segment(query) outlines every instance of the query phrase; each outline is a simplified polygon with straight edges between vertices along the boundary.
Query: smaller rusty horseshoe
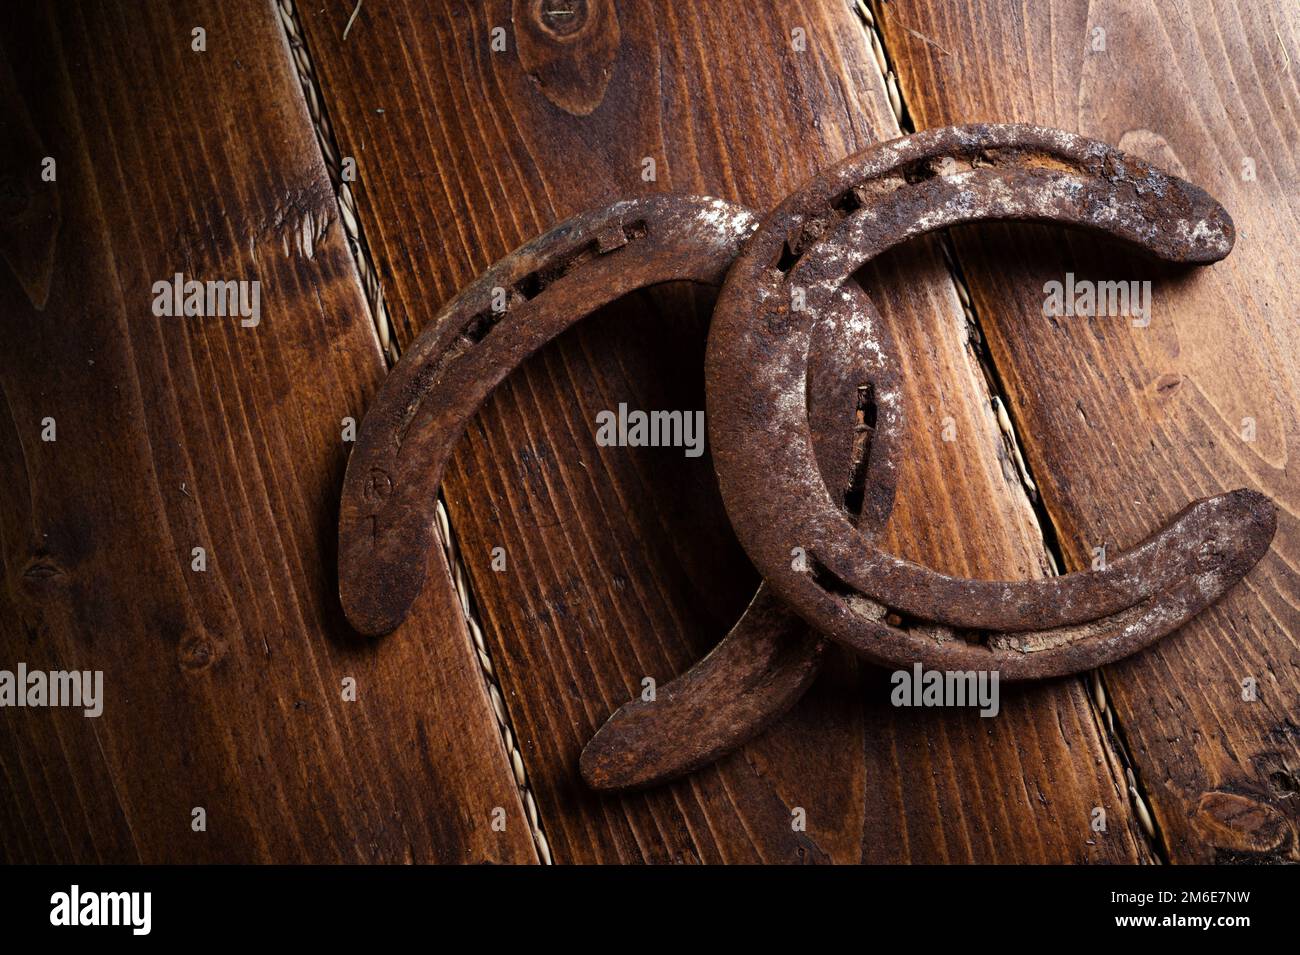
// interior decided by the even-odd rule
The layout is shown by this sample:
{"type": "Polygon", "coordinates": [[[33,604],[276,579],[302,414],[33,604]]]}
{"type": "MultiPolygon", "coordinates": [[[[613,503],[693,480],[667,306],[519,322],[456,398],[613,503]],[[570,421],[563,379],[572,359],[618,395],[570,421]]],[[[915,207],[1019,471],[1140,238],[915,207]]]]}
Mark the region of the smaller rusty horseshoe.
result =
{"type": "Polygon", "coordinates": [[[819,630],[882,665],[926,664],[937,669],[997,669],[1005,680],[1060,676],[1123,658],[1176,628],[1227,592],[1267,551],[1276,526],[1275,508],[1265,496],[1243,489],[1192,503],[1161,530],[1098,570],[1027,582],[956,579],[887,554],[877,547],[868,529],[855,529],[818,472],[803,407],[810,331],[819,315],[844,306],[846,278],[876,256],[914,237],[960,223],[1000,219],[1060,222],[1105,233],[1170,262],[1209,263],[1229,253],[1235,232],[1226,211],[1202,190],[1098,142],[1039,126],[981,125],[932,130],[871,147],[812,179],[771,213],[730,271],[711,323],[706,359],[706,390],[710,438],[724,504],[742,545],[775,592],[819,630]],[[795,545],[808,549],[812,573],[791,568],[786,556],[795,545]]]}
{"type": "Polygon", "coordinates": [[[743,240],[755,227],[750,213],[720,200],[660,196],[617,203],[607,209],[571,218],[498,262],[440,311],[390,373],[364,419],[346,471],[340,507],[339,592],[346,615],[356,629],[371,636],[388,633],[400,624],[423,587],[432,544],[437,492],[455,442],[487,396],[524,359],[587,314],[636,289],[663,282],[688,281],[718,285],[743,240]]]}
{"type": "MultiPolygon", "coordinates": [[[[683,280],[719,285],[741,242],[758,224],[745,210],[715,199],[660,196],[625,202],[571,219],[497,263],[437,315],[394,369],[365,418],[346,472],[340,510],[340,598],[350,622],[361,632],[376,636],[391,631],[405,618],[424,581],[431,547],[437,490],[455,442],[490,391],[526,357],[587,314],[630,291],[659,282],[683,280]]],[[[597,788],[629,788],[685,774],[749,739],[798,699],[817,671],[823,641],[763,587],[734,628],[705,660],[661,692],[661,705],[648,712],[615,714],[583,756],[583,771],[597,788]]],[[[809,403],[820,456],[838,484],[856,481],[873,489],[858,505],[873,528],[883,522],[892,504],[893,458],[885,439],[870,444],[870,462],[864,462],[870,427],[853,428],[862,388],[869,387],[885,421],[898,401],[888,339],[859,334],[874,323],[866,297],[850,286],[846,311],[833,310],[815,332],[810,369],[821,396],[809,403]]]]}

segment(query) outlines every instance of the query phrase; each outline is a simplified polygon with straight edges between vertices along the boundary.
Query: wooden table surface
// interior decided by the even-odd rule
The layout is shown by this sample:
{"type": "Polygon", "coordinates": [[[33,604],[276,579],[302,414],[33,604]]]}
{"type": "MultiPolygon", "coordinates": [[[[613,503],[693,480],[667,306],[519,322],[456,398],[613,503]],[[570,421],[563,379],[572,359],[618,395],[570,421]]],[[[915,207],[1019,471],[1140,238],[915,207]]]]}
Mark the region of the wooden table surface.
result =
{"type": "Polygon", "coordinates": [[[1288,455],[1299,436],[1300,8],[1290,0],[1168,0],[655,2],[651,0],[303,0],[6,4],[0,15],[0,379],[7,413],[0,416],[0,668],[103,670],[105,710],[7,709],[0,713],[0,861],[175,862],[1300,862],[1300,478],[1288,455]],[[839,653],[794,711],[746,747],[684,781],[625,798],[593,796],[576,775],[580,747],[647,676],[663,683],[709,649],[737,617],[758,583],[723,514],[710,461],[667,449],[598,447],[593,419],[604,408],[703,408],[702,354],[711,300],[702,292],[668,286],[616,302],[536,354],[498,389],[460,442],[443,489],[448,542],[410,619],[379,641],[354,635],[337,605],[335,551],[348,418],[359,422],[389,367],[441,305],[492,262],[565,217],[624,196],[661,192],[712,194],[763,211],[831,161],[904,131],[970,121],[1039,122],[1103,139],[1202,185],[1230,209],[1240,235],[1228,260],[1192,273],[1163,269],[1080,234],[1040,227],[974,226],[892,253],[864,276],[873,301],[899,328],[910,432],[887,543],[894,552],[956,575],[1010,579],[1088,567],[1095,547],[1129,547],[1191,499],[1245,485],[1276,500],[1280,527],[1269,555],[1219,604],[1147,652],[1093,674],[1003,690],[1001,715],[890,707],[888,674],[839,653]],[[1064,276],[1154,279],[1152,321],[1043,317],[1042,286],[1064,276]],[[259,280],[262,321],[154,317],[151,286],[175,275],[259,280]]]}

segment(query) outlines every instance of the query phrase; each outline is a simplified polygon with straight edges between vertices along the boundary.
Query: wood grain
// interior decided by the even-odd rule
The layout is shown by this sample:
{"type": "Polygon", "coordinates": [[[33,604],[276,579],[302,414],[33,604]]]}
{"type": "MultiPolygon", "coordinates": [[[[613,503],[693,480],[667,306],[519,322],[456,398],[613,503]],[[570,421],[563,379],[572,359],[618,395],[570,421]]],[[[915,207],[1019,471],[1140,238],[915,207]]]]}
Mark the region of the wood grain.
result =
{"type": "Polygon", "coordinates": [[[3,169],[0,380],[5,404],[0,420],[0,514],[4,583],[0,590],[0,667],[104,670],[105,712],[96,720],[67,709],[6,710],[0,720],[0,859],[6,862],[532,861],[536,856],[507,759],[444,565],[423,597],[408,638],[374,646],[352,636],[338,609],[333,558],[339,489],[347,452],[340,421],[361,416],[385,371],[275,9],[264,3],[186,2],[163,4],[8,4],[0,15],[3,169]],[[151,285],[178,272],[190,277],[261,281],[261,323],[244,329],[235,318],[155,318],[151,285]],[[57,182],[39,181],[40,160],[57,158],[57,182]],[[207,571],[192,571],[192,547],[206,548],[207,571]],[[206,832],[192,830],[192,808],[206,809],[206,832]],[[206,52],[190,48],[194,27],[206,29],[206,52]],[[46,417],[56,420],[57,441],[40,440],[46,417]],[[342,700],[346,677],[356,679],[357,702],[342,700]],[[497,806],[505,809],[506,831],[490,826],[497,806]]]}
{"type": "Polygon", "coordinates": [[[919,127],[980,120],[1027,121],[1059,126],[1118,145],[1203,186],[1227,206],[1239,230],[1232,256],[1210,269],[1188,272],[1160,269],[1085,237],[1036,228],[986,228],[959,234],[960,260],[1064,553],[1072,567],[1087,566],[1093,546],[1133,543],[1189,499],[1244,485],[1271,494],[1279,507],[1279,531],[1266,559],[1221,604],[1154,648],[1105,672],[1112,706],[1159,829],[1162,852],[1173,861],[1298,861],[1300,812],[1300,601],[1300,475],[1288,458],[1300,439],[1300,368],[1296,348],[1295,288],[1300,281],[1300,254],[1294,241],[1300,211],[1300,9],[1290,2],[1094,2],[1059,0],[1039,5],[898,0],[879,7],[906,100],[919,127]],[[1135,329],[1126,318],[1043,318],[1043,285],[1069,271],[1087,280],[1154,280],[1152,324],[1135,329]],[[1257,700],[1243,700],[1243,680],[1257,682],[1257,700]]]}
{"type": "MultiPolygon", "coordinates": [[[[723,516],[708,458],[686,459],[678,449],[599,448],[592,423],[600,409],[703,408],[701,361],[709,294],[675,287],[616,303],[539,353],[505,382],[471,426],[454,459],[444,491],[547,835],[558,861],[1132,861],[1145,857],[1114,758],[1080,680],[1004,691],[1002,717],[890,708],[887,675],[841,658],[786,720],[719,765],[672,786],[624,798],[598,798],[583,790],[575,769],[580,748],[608,714],[652,677],[662,683],[708,649],[735,620],[757,583],[723,516]],[[1088,823],[1096,805],[1109,813],[1108,833],[1092,833],[1088,823]],[[791,831],[796,806],[807,810],[807,832],[791,831]],[[506,548],[506,571],[490,568],[494,547],[506,548]]],[[[343,154],[358,158],[357,202],[400,343],[407,344],[442,303],[496,259],[571,214],[627,195],[661,191],[710,193],[763,210],[809,174],[897,128],[865,35],[847,5],[829,0],[770,4],[594,2],[601,31],[588,47],[618,36],[607,76],[582,70],[525,47],[521,3],[444,3],[435,16],[411,1],[364,6],[347,37],[344,6],[304,5],[299,12],[343,154]],[[656,181],[644,181],[645,158],[655,159],[656,181]],[[491,50],[497,26],[507,40],[502,53],[491,50]],[[802,29],[807,48],[795,50],[794,29],[802,29]]],[[[874,300],[907,331],[900,342],[913,431],[889,539],[893,550],[951,572],[993,577],[1040,575],[1045,561],[1041,538],[1001,440],[953,285],[936,246],[920,245],[890,258],[866,277],[874,300]],[[956,440],[939,437],[950,417],[956,440]]],[[[419,622],[408,622],[389,643],[428,639],[419,622]]]]}

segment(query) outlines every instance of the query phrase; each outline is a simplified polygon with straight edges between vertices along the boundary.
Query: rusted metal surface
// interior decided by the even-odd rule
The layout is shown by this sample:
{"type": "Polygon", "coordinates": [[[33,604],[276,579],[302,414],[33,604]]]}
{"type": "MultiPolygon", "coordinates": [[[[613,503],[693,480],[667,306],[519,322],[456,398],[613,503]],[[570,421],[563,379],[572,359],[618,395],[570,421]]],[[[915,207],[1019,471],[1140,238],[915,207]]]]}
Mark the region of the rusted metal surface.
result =
{"type": "Polygon", "coordinates": [[[925,233],[966,222],[1005,220],[1058,222],[1110,234],[1168,262],[1212,263],[1230,252],[1235,234],[1228,213],[1200,189],[1100,143],[1043,127],[979,125],[938,129],[885,143],[855,155],[810,181],[769,216],[732,268],[714,313],[706,360],[708,418],[714,461],[728,515],[747,553],[776,593],[820,631],[881,664],[996,670],[1007,680],[1058,676],[1120,659],[1168,633],[1220,597],[1265,554],[1277,524],[1273,503],[1255,491],[1239,490],[1191,503],[1163,529],[1098,570],[1033,581],[981,581],[949,577],[880,551],[869,528],[856,529],[820,475],[804,409],[811,330],[819,317],[847,301],[846,278],[886,250],[925,233]],[[795,546],[806,549],[811,564],[806,572],[791,566],[788,555],[795,546]]]}
{"type": "Polygon", "coordinates": [[[436,496],[453,446],[488,394],[524,359],[590,312],[638,288],[673,280],[718,284],[756,222],[746,210],[717,199],[659,196],[623,202],[570,219],[498,262],[453,300],[426,327],[392,371],[363,422],[345,476],[340,507],[339,592],[346,615],[355,628],[368,636],[388,633],[402,622],[423,586],[434,535],[436,496]]]}

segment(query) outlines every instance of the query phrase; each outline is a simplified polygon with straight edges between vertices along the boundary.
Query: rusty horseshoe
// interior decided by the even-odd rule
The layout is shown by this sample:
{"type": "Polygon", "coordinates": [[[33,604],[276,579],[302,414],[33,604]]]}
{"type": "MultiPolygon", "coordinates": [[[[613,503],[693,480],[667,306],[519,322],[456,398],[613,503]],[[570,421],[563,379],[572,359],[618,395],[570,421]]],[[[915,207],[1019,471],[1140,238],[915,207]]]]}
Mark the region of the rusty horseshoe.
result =
{"type": "Polygon", "coordinates": [[[1238,490],[1191,503],[1164,528],[1099,569],[1041,580],[993,581],[952,578],[880,551],[869,528],[855,527],[817,469],[804,409],[810,332],[820,315],[844,302],[847,277],[880,254],[912,238],[960,223],[994,220],[1058,222],[1101,232],[1170,262],[1204,264],[1226,256],[1235,235],[1228,213],[1202,190],[1098,142],[1056,130],[1024,125],[978,125],[931,130],[874,146],[814,177],[770,214],[730,270],[711,322],[706,358],[708,429],[724,503],[739,540],[770,587],[816,629],[878,663],[902,667],[920,661],[935,669],[996,669],[1006,681],[1059,676],[1127,657],[1182,624],[1230,589],[1266,553],[1277,523],[1271,500],[1251,490],[1238,490]],[[806,548],[809,571],[791,567],[791,548],[806,548]]]}
{"type": "MultiPolygon", "coordinates": [[[[449,304],[427,326],[388,377],[363,422],[347,468],[340,507],[339,594],[347,617],[358,631],[377,636],[398,627],[422,588],[432,545],[437,490],[455,442],[492,389],[533,352],[587,314],[632,290],[660,282],[685,280],[717,285],[757,221],[741,208],[715,199],[661,196],[620,203],[570,219],[497,263],[449,304]]],[[[750,738],[797,700],[818,670],[823,640],[762,585],[744,615],[709,656],[660,692],[659,704],[646,712],[631,704],[618,711],[583,754],[582,772],[598,789],[644,786],[692,771],[750,738]]],[[[871,320],[867,298],[850,282],[845,312],[831,310],[814,331],[810,373],[818,389],[808,408],[816,454],[833,486],[869,485],[874,489],[857,504],[868,526],[880,527],[892,506],[894,458],[860,418],[864,382],[893,407],[898,390],[889,341],[853,334],[871,320]]]]}
{"type": "Polygon", "coordinates": [[[871,147],[811,179],[758,226],[745,210],[714,199],[662,196],[628,201],[569,220],[496,264],[439,313],[392,372],[367,415],[347,468],[340,510],[340,595],[347,617],[364,634],[384,634],[401,623],[422,587],[432,544],[436,493],[453,446],[488,393],[525,358],[585,315],[638,287],[680,280],[723,285],[709,332],[705,371],[709,437],[725,507],[738,538],[765,580],[741,619],[708,656],[661,689],[654,702],[630,701],[613,714],[583,751],[579,769],[596,789],[622,790],[653,785],[698,769],[751,738],[796,701],[816,676],[827,636],[879,664],[998,670],[1006,680],[1059,676],[1111,662],[1150,644],[1217,600],[1266,553],[1276,526],[1275,508],[1265,496],[1242,489],[1191,503],[1162,529],[1098,570],[1027,582],[955,579],[885,553],[874,542],[892,507],[903,413],[892,334],[852,276],[871,259],[909,239],[956,224],[1001,219],[1058,222],[1106,233],[1170,262],[1209,263],[1228,255],[1235,235],[1229,215],[1204,191],[1097,142],[1043,127],[978,125],[934,130],[871,147]]]}

